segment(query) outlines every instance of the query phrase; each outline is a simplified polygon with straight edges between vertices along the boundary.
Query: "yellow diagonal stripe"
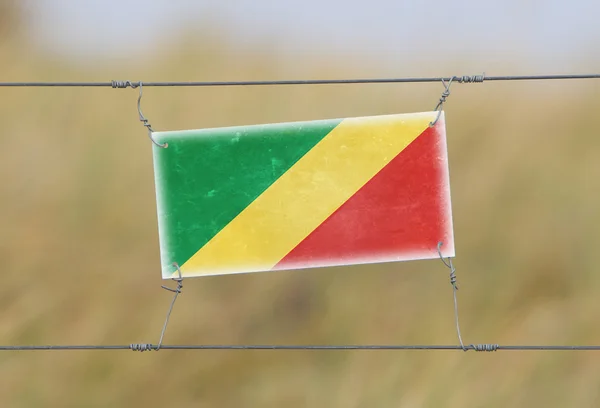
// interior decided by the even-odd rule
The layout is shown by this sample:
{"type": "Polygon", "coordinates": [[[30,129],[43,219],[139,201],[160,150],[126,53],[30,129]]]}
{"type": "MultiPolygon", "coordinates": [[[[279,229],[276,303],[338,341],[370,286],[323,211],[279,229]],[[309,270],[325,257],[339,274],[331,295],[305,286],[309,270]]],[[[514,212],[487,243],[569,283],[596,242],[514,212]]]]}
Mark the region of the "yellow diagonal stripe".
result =
{"type": "Polygon", "coordinates": [[[262,271],[271,269],[276,264],[427,128],[428,124],[437,117],[435,112],[412,114],[390,115],[345,119],[263,193],[180,267],[183,275],[206,275],[262,271]]]}

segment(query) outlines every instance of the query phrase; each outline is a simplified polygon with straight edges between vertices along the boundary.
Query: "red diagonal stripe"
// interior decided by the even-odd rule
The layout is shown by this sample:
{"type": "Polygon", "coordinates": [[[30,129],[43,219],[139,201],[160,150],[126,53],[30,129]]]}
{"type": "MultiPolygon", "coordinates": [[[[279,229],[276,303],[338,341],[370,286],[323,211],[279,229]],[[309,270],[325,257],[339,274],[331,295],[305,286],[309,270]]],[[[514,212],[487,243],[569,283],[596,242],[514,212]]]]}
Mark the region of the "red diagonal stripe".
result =
{"type": "Polygon", "coordinates": [[[437,255],[437,242],[444,241],[444,254],[454,253],[445,142],[435,126],[426,130],[353,196],[279,262],[274,269],[300,268],[316,264],[321,265],[379,262],[398,260],[431,258],[437,255]]]}

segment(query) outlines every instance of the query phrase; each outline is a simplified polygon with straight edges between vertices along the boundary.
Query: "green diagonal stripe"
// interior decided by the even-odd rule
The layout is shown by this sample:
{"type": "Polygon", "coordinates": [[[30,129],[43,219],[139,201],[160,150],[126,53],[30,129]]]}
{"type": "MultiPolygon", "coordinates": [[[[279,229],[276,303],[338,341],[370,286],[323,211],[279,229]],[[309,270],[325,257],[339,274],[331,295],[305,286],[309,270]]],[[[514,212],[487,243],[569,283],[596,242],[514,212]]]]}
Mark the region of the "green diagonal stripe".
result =
{"type": "Polygon", "coordinates": [[[168,142],[168,148],[153,147],[162,261],[166,268],[174,261],[181,265],[186,261],[311,149],[342,120],[321,121],[288,123],[186,131],[158,132],[153,134],[153,138],[160,143],[168,142]]]}

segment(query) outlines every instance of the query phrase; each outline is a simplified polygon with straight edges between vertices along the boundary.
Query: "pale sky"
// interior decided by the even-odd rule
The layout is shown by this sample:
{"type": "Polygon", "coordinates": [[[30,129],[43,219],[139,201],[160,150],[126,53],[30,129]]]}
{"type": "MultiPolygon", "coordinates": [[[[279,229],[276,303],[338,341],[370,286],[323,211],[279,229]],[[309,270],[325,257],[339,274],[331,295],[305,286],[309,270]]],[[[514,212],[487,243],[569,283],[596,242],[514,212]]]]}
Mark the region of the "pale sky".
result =
{"type": "Polygon", "coordinates": [[[600,56],[588,53],[600,46],[600,0],[532,0],[476,1],[459,0],[449,1],[427,0],[345,0],[212,0],[24,0],[32,11],[36,40],[49,49],[70,55],[97,56],[153,50],[160,51],[160,43],[185,25],[200,27],[210,22],[231,33],[231,41],[241,46],[264,37],[276,40],[280,53],[318,55],[325,53],[354,54],[397,64],[408,57],[414,62],[430,63],[457,56],[478,62],[477,70],[495,62],[509,61],[514,65],[535,66],[538,71],[556,73],[568,71],[588,60],[589,72],[600,70],[600,56]]]}

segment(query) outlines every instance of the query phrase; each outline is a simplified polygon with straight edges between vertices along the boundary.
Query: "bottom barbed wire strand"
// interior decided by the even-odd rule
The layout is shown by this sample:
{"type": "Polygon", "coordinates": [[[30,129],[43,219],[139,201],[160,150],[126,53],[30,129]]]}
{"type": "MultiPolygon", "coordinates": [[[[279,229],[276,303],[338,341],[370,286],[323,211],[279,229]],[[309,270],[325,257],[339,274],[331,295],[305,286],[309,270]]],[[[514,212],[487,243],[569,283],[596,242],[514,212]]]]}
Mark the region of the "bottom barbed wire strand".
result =
{"type": "MultiPolygon", "coordinates": [[[[297,350],[301,351],[320,350],[438,350],[456,351],[471,350],[483,352],[502,351],[600,351],[600,345],[512,345],[480,344],[461,347],[460,345],[162,345],[160,349],[167,350],[297,350]]],[[[143,344],[117,345],[26,345],[0,346],[0,351],[63,351],[86,350],[121,350],[146,351],[156,350],[157,345],[143,344]]]]}

